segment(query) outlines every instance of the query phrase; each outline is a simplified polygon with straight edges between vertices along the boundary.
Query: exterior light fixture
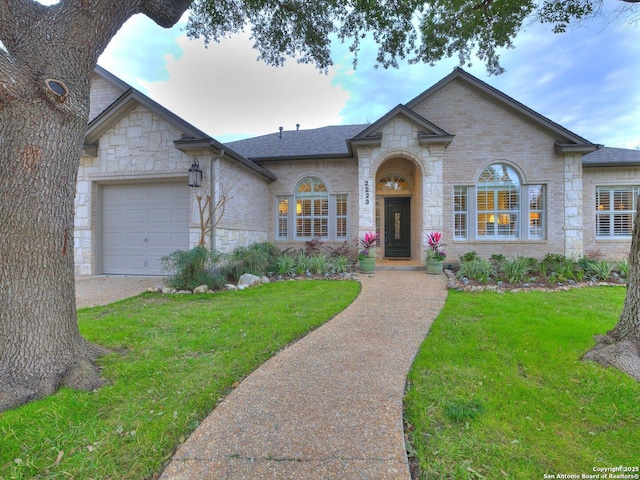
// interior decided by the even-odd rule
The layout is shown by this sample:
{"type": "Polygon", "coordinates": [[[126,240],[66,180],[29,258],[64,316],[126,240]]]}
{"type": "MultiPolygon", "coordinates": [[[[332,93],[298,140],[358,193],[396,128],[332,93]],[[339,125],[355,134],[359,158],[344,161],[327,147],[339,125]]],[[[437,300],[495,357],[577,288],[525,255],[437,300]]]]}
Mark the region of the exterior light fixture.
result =
{"type": "Polygon", "coordinates": [[[189,172],[188,179],[188,185],[191,187],[200,187],[202,180],[202,171],[199,166],[199,161],[195,157],[193,163],[189,169],[188,174],[189,172]]]}

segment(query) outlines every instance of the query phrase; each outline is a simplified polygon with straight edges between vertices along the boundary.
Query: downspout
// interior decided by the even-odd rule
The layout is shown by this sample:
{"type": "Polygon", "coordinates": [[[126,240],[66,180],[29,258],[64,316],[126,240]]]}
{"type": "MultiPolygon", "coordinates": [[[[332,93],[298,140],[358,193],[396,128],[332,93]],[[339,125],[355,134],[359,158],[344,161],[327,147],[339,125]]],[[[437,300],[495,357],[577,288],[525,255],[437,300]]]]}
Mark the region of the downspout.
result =
{"type": "MultiPolygon", "coordinates": [[[[210,156],[210,169],[209,169],[211,185],[211,195],[212,199],[211,201],[210,208],[214,208],[217,203],[217,192],[214,174],[214,163],[218,161],[223,157],[225,153],[224,149],[221,149],[217,157],[210,156]]],[[[212,223],[210,235],[211,237],[210,239],[211,251],[216,251],[216,243],[215,226],[214,228],[215,219],[212,215],[211,221],[212,223]]]]}

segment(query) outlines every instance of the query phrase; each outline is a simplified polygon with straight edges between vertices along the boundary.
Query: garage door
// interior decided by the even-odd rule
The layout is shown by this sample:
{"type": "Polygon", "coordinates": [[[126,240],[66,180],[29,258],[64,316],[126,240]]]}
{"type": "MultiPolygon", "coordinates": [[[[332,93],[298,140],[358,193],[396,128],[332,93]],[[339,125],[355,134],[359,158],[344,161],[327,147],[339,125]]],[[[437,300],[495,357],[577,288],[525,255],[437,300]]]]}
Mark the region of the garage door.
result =
{"type": "Polygon", "coordinates": [[[178,249],[189,249],[189,190],[185,182],[171,183],[108,185],[102,187],[102,226],[103,274],[114,274],[157,275],[162,274],[160,258],[178,249]]]}

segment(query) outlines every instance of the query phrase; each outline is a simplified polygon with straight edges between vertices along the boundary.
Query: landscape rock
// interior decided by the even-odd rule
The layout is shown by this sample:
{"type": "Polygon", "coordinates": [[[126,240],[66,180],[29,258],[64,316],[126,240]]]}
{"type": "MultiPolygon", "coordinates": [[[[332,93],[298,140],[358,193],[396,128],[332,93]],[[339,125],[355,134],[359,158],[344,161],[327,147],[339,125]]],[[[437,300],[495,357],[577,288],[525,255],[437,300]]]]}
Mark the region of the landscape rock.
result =
{"type": "Polygon", "coordinates": [[[261,278],[255,275],[250,274],[245,272],[240,278],[237,285],[238,289],[242,290],[248,287],[258,284],[263,283],[261,278]]]}
{"type": "Polygon", "coordinates": [[[226,284],[225,287],[226,290],[236,290],[238,289],[235,285],[231,284],[226,284]]]}
{"type": "Polygon", "coordinates": [[[193,293],[196,294],[205,293],[209,290],[207,286],[208,285],[201,285],[193,289],[193,293]]]}
{"type": "Polygon", "coordinates": [[[176,293],[177,290],[171,287],[163,287],[161,293],[166,294],[172,294],[176,293]]]}

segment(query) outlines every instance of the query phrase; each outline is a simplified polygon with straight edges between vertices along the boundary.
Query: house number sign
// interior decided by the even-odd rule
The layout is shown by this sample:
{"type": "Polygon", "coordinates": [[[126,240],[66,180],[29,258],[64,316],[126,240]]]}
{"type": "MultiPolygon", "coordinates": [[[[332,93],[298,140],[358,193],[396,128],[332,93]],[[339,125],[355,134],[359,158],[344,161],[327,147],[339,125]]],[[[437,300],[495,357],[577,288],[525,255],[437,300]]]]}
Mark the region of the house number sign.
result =
{"type": "Polygon", "coordinates": [[[370,187],[369,180],[365,180],[364,183],[364,197],[365,205],[369,205],[370,203],[370,187]]]}

